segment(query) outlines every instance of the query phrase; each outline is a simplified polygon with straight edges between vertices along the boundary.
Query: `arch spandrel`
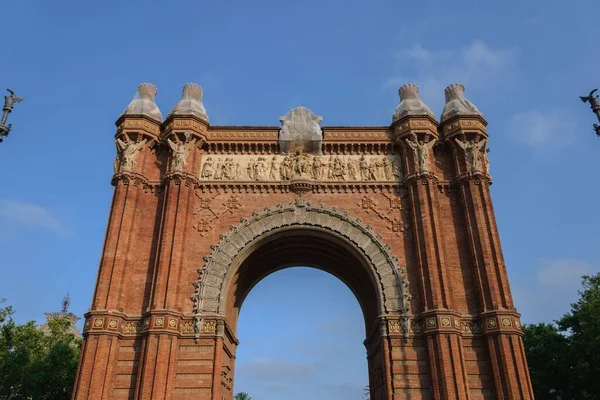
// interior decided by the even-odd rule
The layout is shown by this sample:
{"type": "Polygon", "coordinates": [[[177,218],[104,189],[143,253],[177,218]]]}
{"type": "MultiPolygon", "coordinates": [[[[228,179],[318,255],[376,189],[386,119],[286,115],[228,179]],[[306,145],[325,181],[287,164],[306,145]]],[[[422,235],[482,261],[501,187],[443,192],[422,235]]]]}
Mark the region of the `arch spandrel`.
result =
{"type": "Polygon", "coordinates": [[[286,205],[282,204],[266,208],[260,212],[254,212],[250,218],[242,218],[239,224],[231,226],[227,232],[220,235],[220,243],[211,246],[211,253],[204,257],[205,265],[198,270],[199,276],[195,284],[196,289],[192,298],[196,317],[201,318],[211,315],[226,316],[228,281],[247,254],[252,252],[251,247],[267,235],[282,227],[313,227],[329,232],[346,242],[364,258],[363,262],[369,269],[369,274],[375,278],[379,313],[380,316],[393,315],[407,315],[410,309],[410,297],[405,269],[399,267],[397,258],[391,254],[389,246],[382,242],[380,235],[374,233],[370,226],[363,223],[360,218],[353,218],[347,213],[334,208],[328,208],[324,204],[314,207],[308,202],[298,198],[295,202],[286,205]]]}

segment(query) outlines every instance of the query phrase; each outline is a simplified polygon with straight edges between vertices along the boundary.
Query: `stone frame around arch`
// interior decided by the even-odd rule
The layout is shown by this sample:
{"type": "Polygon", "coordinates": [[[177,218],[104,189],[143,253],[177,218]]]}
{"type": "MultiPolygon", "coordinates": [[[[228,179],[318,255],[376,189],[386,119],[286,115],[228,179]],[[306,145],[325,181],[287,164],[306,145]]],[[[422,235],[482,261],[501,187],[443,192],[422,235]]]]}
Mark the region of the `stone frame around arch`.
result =
{"type": "Polygon", "coordinates": [[[209,316],[226,317],[226,284],[233,265],[240,264],[239,256],[249,245],[270,232],[284,227],[303,226],[320,228],[342,238],[362,254],[371,270],[370,275],[376,277],[377,285],[379,317],[384,318],[392,316],[402,316],[404,334],[407,336],[410,329],[408,325],[411,298],[405,269],[398,266],[398,258],[391,254],[389,245],[383,243],[381,236],[375,233],[369,225],[364,224],[360,218],[353,218],[347,213],[334,208],[328,208],[322,203],[315,207],[308,201],[299,198],[289,204],[278,204],[274,207],[266,207],[262,212],[254,212],[250,219],[242,218],[239,224],[231,226],[228,232],[220,235],[220,243],[211,245],[211,253],[204,257],[205,264],[198,270],[199,278],[194,282],[195,290],[192,296],[196,339],[199,336],[203,319],[209,316]]]}

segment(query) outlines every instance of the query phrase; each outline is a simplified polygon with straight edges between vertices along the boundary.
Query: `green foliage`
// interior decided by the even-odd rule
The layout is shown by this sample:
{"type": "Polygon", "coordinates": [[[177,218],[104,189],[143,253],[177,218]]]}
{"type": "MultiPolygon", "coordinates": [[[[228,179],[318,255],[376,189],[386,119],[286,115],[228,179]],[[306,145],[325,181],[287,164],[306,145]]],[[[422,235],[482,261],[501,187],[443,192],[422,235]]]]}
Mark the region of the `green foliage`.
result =
{"type": "Polygon", "coordinates": [[[234,400],[251,400],[251,398],[249,394],[244,392],[239,392],[234,396],[234,400]]]}
{"type": "Polygon", "coordinates": [[[600,339],[600,273],[593,276],[583,276],[582,288],[579,292],[579,300],[571,306],[571,311],[558,320],[556,325],[542,323],[524,326],[524,341],[531,377],[536,399],[541,400],[596,400],[600,399],[600,339]]]}
{"type": "Polygon", "coordinates": [[[80,341],[66,331],[70,323],[66,318],[59,318],[49,321],[49,335],[42,333],[33,321],[20,325],[16,324],[12,318],[13,311],[10,307],[0,308],[0,400],[11,399],[17,400],[26,399],[69,399],[71,395],[79,357],[80,341]]]}

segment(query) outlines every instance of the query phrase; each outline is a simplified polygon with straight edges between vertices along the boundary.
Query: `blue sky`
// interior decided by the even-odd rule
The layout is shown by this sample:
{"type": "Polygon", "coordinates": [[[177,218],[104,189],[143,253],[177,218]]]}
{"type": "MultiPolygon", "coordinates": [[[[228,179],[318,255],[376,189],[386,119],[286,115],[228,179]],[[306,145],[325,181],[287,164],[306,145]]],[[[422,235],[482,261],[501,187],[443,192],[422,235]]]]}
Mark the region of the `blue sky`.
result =
{"type": "MultiPolygon", "coordinates": [[[[466,84],[466,96],[480,108],[489,122],[494,204],[514,297],[525,322],[548,321],[561,316],[575,298],[581,274],[600,271],[598,252],[597,172],[600,141],[592,132],[593,114],[578,98],[600,84],[597,18],[600,12],[599,1],[534,1],[524,2],[453,1],[402,2],[396,1],[151,1],[55,2],[22,0],[2,3],[4,40],[0,68],[1,84],[26,97],[9,118],[14,131],[0,146],[0,170],[4,179],[0,194],[0,295],[17,309],[16,320],[44,320],[43,312],[57,310],[64,293],[71,292],[73,312],[82,315],[90,305],[113,188],[109,183],[112,172],[114,122],[132,97],[138,83],[148,81],[158,86],[157,103],[165,115],[179,98],[184,82],[196,82],[204,87],[206,108],[214,125],[278,125],[278,117],[297,105],[305,105],[324,117],[323,125],[388,125],[397,103],[397,87],[407,81],[419,84],[424,101],[440,116],[445,86],[456,81],[466,84]]],[[[269,276],[252,291],[242,309],[235,390],[249,391],[254,398],[359,398],[367,378],[360,310],[350,291],[330,275],[310,269],[291,269],[269,276]]]]}

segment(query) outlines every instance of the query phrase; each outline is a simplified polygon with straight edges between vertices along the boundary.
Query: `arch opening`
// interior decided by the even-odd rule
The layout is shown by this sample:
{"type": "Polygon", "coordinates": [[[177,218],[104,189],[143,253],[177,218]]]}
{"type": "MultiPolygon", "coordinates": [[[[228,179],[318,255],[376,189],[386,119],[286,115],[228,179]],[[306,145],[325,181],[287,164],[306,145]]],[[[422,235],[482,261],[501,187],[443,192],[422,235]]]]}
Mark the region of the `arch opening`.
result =
{"type": "MultiPolygon", "coordinates": [[[[245,252],[241,254],[238,266],[232,269],[230,276],[226,277],[225,284],[229,289],[227,293],[225,315],[230,326],[235,333],[240,310],[246,297],[257,283],[277,271],[298,266],[307,266],[324,271],[338,278],[353,293],[361,308],[367,335],[374,327],[380,314],[377,287],[377,279],[365,265],[366,260],[352,246],[330,232],[314,227],[292,226],[275,230],[248,246],[245,252]]],[[[310,296],[310,288],[306,288],[306,296],[310,296]]]]}
{"type": "Polygon", "coordinates": [[[333,208],[327,208],[321,203],[317,208],[300,198],[293,203],[286,205],[278,205],[253,214],[251,219],[243,219],[222,236],[218,245],[213,245],[211,253],[205,257],[205,266],[198,270],[200,276],[195,285],[196,289],[193,297],[195,318],[199,320],[210,315],[228,318],[230,323],[234,322],[242,300],[256,282],[273,271],[292,265],[310,265],[326,270],[344,281],[357,297],[364,312],[367,330],[377,317],[393,315],[408,316],[410,299],[407,280],[403,276],[404,270],[398,267],[396,258],[390,254],[390,247],[382,242],[380,236],[376,234],[358,218],[352,218],[346,213],[333,208]],[[249,269],[250,264],[258,266],[249,269]]]}
{"type": "Polygon", "coordinates": [[[343,282],[331,274],[310,267],[294,266],[270,274],[253,287],[244,301],[240,311],[237,336],[240,341],[236,348],[234,389],[232,393],[245,392],[255,398],[285,395],[297,398],[361,398],[369,381],[369,367],[364,344],[364,326],[361,308],[356,297],[343,282]],[[311,291],[311,299],[305,299],[306,287],[311,291]]]}

